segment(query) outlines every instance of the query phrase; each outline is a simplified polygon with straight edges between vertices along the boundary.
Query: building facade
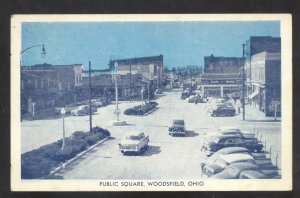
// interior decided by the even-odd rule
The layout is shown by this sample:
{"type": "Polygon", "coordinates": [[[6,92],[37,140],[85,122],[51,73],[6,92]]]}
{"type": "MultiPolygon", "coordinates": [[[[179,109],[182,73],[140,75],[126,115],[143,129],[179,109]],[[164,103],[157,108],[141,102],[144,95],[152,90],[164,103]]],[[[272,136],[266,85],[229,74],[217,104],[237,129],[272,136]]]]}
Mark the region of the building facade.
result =
{"type": "Polygon", "coordinates": [[[251,84],[252,76],[252,56],[263,52],[274,53],[280,53],[281,51],[281,39],[280,37],[262,36],[252,36],[246,41],[245,52],[245,56],[246,54],[245,61],[245,65],[247,73],[247,82],[249,86],[251,84]]]}
{"type": "Polygon", "coordinates": [[[59,65],[41,64],[43,65],[25,66],[21,66],[21,104],[22,114],[31,113],[34,111],[43,110],[64,105],[70,103],[74,101],[75,89],[78,86],[82,85],[82,64],[66,65],[59,65]]]}
{"type": "Polygon", "coordinates": [[[250,82],[251,90],[249,93],[248,97],[252,105],[256,106],[259,110],[265,112],[265,116],[274,116],[276,111],[276,116],[281,116],[281,53],[273,53],[263,52],[252,56],[251,59],[252,70],[251,71],[251,84],[250,82]]]}
{"type": "MultiPolygon", "coordinates": [[[[143,92],[144,99],[148,99],[148,90],[150,99],[154,99],[154,86],[153,81],[149,80],[145,78],[140,73],[129,75],[131,74],[121,75],[118,73],[117,79],[118,89],[118,94],[119,100],[141,100],[141,95],[143,92]]],[[[101,74],[95,75],[91,77],[91,97],[94,98],[102,98],[100,97],[106,98],[112,101],[115,100],[115,81],[114,74],[103,73],[101,74]]],[[[89,77],[84,77],[82,86],[78,87],[77,94],[78,100],[83,100],[88,99],[88,93],[89,77]],[[85,98],[78,98],[82,96],[85,98]]]]}
{"type": "Polygon", "coordinates": [[[118,72],[120,75],[135,74],[140,74],[145,78],[152,80],[156,80],[159,81],[162,79],[163,75],[164,68],[163,61],[163,55],[158,55],[160,56],[141,57],[137,58],[122,59],[114,60],[110,60],[109,65],[111,71],[115,70],[115,65],[117,62],[118,66],[118,72]]]}
{"type": "Polygon", "coordinates": [[[235,57],[216,57],[212,55],[210,56],[204,56],[204,72],[202,76],[201,82],[200,89],[204,97],[212,96],[219,97],[225,97],[230,96],[235,97],[239,97],[241,84],[242,83],[241,78],[240,72],[243,65],[243,59],[235,57]]]}

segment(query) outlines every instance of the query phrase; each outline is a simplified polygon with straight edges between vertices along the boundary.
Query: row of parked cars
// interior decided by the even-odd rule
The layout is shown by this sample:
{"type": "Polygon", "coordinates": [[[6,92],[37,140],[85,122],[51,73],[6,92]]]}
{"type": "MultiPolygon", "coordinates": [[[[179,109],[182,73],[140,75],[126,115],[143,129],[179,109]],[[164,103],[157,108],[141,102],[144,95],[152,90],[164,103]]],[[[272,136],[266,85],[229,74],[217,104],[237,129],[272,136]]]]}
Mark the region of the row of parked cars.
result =
{"type": "Polygon", "coordinates": [[[253,133],[242,131],[235,127],[224,127],[218,129],[216,132],[210,133],[204,135],[204,143],[201,149],[208,157],[206,161],[200,163],[201,173],[203,177],[217,179],[256,179],[279,178],[278,167],[274,166],[270,158],[268,158],[263,150],[263,144],[255,138],[255,134],[253,133]]]}
{"type": "MultiPolygon", "coordinates": [[[[64,113],[69,114],[70,114],[74,116],[80,116],[89,115],[90,110],[89,109],[89,101],[87,100],[85,101],[79,102],[75,104],[66,105],[64,108],[66,112],[64,113]]],[[[92,99],[91,102],[91,110],[92,114],[96,112],[97,112],[97,108],[110,104],[110,101],[106,99],[100,98],[96,99],[92,99]]],[[[55,113],[56,114],[60,114],[62,107],[60,108],[56,108],[55,113]]]]}

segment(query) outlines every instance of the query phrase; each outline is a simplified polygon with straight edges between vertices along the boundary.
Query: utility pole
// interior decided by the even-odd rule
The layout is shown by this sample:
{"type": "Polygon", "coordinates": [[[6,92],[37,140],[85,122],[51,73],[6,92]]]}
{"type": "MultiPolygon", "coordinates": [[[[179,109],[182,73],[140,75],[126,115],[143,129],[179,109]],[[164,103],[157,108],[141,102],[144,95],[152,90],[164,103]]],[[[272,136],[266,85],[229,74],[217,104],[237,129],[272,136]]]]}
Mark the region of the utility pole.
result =
{"type": "Polygon", "coordinates": [[[92,132],[92,117],[91,102],[91,63],[89,60],[89,120],[90,128],[90,132],[92,132]]]}
{"type": "Polygon", "coordinates": [[[129,90],[130,103],[132,101],[132,97],[131,99],[132,95],[132,81],[131,68],[131,62],[130,64],[130,69],[129,67],[130,71],[130,92],[129,90]]]}
{"type": "Polygon", "coordinates": [[[242,75],[242,99],[243,115],[243,120],[245,120],[245,92],[244,94],[245,88],[245,74],[244,76],[245,72],[245,45],[244,43],[242,44],[243,48],[243,60],[242,75]]]}

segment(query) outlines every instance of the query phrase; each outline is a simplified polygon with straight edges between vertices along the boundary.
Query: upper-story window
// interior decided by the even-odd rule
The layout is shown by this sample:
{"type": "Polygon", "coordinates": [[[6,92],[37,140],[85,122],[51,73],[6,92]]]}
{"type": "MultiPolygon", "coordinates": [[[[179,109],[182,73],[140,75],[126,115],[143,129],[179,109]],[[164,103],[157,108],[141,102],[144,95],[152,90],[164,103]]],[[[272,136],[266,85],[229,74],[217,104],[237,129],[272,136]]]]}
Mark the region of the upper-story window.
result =
{"type": "Polygon", "coordinates": [[[44,84],[43,79],[41,81],[41,88],[43,88],[44,84]]]}
{"type": "Polygon", "coordinates": [[[35,79],[35,88],[38,88],[38,81],[39,80],[35,79]]]}
{"type": "Polygon", "coordinates": [[[24,81],[22,79],[21,84],[21,89],[24,89],[24,81]]]}

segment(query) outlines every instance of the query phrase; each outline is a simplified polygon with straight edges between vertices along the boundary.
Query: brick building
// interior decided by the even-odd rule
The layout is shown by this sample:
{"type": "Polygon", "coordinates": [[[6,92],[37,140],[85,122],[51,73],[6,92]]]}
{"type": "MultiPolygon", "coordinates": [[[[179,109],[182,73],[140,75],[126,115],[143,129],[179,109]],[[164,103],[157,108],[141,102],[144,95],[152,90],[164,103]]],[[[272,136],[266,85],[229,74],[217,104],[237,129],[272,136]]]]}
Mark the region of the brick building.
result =
{"type": "Polygon", "coordinates": [[[250,85],[252,90],[249,94],[248,98],[249,98],[251,103],[255,106],[261,111],[265,112],[265,116],[274,116],[275,111],[276,109],[276,115],[279,116],[281,115],[281,53],[273,53],[263,52],[252,56],[251,60],[252,64],[252,68],[251,75],[252,76],[250,85]]]}
{"type": "Polygon", "coordinates": [[[235,57],[216,57],[212,55],[210,56],[204,56],[204,72],[202,76],[200,88],[204,97],[211,96],[223,97],[228,96],[235,96],[239,95],[241,83],[241,79],[240,70],[243,64],[243,59],[235,57]]]}
{"type": "MultiPolygon", "coordinates": [[[[150,99],[154,98],[154,94],[153,81],[147,79],[142,76],[142,74],[136,74],[129,75],[131,74],[122,75],[118,75],[118,95],[120,100],[129,100],[130,98],[134,100],[140,100],[141,96],[141,90],[144,89],[144,98],[146,99],[148,96],[148,86],[149,88],[150,99]],[[130,89],[131,91],[131,97],[130,94],[130,89]]],[[[105,73],[101,74],[95,75],[91,77],[91,98],[97,98],[102,97],[107,98],[110,100],[115,100],[115,81],[112,74],[105,73]]],[[[83,96],[87,96],[88,90],[89,79],[87,76],[83,78],[83,85],[77,88],[77,98],[81,93],[83,96]]],[[[82,98],[83,100],[88,98],[82,98]]]]}
{"type": "Polygon", "coordinates": [[[163,63],[163,54],[158,56],[142,57],[125,59],[111,60],[110,59],[109,66],[111,71],[115,70],[115,64],[117,61],[118,67],[118,71],[120,75],[133,74],[138,74],[136,73],[142,74],[143,77],[148,79],[160,81],[161,78],[162,80],[164,68],[163,63]]]}
{"type": "Polygon", "coordinates": [[[34,109],[35,111],[42,110],[64,105],[69,103],[74,102],[75,88],[78,86],[82,85],[82,64],[66,65],[59,65],[41,64],[43,65],[25,66],[21,66],[21,104],[22,114],[31,113],[34,109]]]}
{"type": "Polygon", "coordinates": [[[281,51],[281,39],[280,37],[262,36],[252,36],[246,41],[245,52],[246,57],[245,61],[245,65],[247,73],[247,82],[251,83],[251,78],[252,78],[251,74],[252,66],[252,61],[251,57],[256,54],[263,52],[274,53],[280,53],[281,51]]]}

